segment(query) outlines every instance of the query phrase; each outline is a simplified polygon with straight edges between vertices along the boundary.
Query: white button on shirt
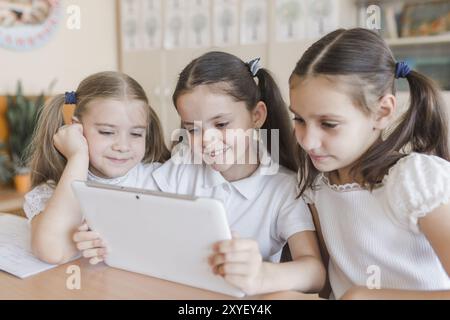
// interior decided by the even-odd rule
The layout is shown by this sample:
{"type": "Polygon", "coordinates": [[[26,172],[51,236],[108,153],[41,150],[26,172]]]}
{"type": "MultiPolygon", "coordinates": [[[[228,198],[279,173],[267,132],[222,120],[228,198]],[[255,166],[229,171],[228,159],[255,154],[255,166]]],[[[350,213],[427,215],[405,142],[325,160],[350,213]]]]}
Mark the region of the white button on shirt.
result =
{"type": "Polygon", "coordinates": [[[265,175],[260,167],[249,177],[233,182],[229,182],[218,172],[206,165],[194,164],[178,164],[170,160],[152,173],[157,185],[162,191],[201,197],[210,197],[222,201],[227,212],[228,220],[231,230],[236,232],[240,237],[253,239],[257,241],[264,260],[275,262],[279,261],[282,248],[288,239],[296,233],[308,230],[315,230],[308,207],[302,199],[296,199],[296,177],[294,173],[280,166],[278,173],[271,175],[265,175]]]}

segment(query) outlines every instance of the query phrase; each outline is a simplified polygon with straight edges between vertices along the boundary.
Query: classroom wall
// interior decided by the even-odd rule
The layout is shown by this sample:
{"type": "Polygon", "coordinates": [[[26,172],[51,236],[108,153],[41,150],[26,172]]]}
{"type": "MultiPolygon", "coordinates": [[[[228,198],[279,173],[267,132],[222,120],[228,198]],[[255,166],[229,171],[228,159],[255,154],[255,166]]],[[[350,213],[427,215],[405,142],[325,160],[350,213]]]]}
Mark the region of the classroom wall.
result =
{"type": "MultiPolygon", "coordinates": [[[[206,52],[214,50],[224,51],[238,56],[245,61],[255,58],[260,56],[262,66],[269,69],[278,83],[284,98],[288,102],[288,79],[300,56],[317,38],[285,43],[276,41],[275,26],[276,10],[275,1],[272,0],[268,2],[268,36],[267,43],[254,45],[240,45],[224,47],[184,48],[169,50],[162,49],[149,51],[120,51],[121,69],[142,84],[148,95],[152,106],[158,114],[162,123],[166,140],[170,143],[171,133],[179,127],[180,120],[171,99],[179,73],[191,60],[206,52]]],[[[336,0],[338,8],[339,23],[341,27],[354,27],[356,23],[356,9],[352,0],[336,0]]],[[[242,0],[237,0],[239,6],[242,0]]],[[[163,5],[163,13],[165,9],[163,5]]]]}
{"type": "Polygon", "coordinates": [[[63,9],[61,23],[51,39],[43,47],[24,52],[13,51],[0,48],[1,71],[0,76],[0,95],[14,93],[18,79],[22,80],[25,93],[33,95],[39,93],[48,87],[52,80],[56,78],[57,82],[52,93],[57,93],[74,90],[80,81],[89,74],[105,70],[118,70],[116,7],[116,0],[62,0],[63,9]],[[81,10],[81,30],[69,30],[66,26],[69,15],[66,8],[70,5],[78,5],[81,10]]]}

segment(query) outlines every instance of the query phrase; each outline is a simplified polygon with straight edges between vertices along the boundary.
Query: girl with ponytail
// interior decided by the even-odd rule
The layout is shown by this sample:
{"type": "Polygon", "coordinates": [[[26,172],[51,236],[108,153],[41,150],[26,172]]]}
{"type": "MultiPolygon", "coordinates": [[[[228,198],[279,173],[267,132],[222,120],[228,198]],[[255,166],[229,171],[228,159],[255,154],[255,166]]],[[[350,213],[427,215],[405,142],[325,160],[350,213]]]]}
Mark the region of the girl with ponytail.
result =
{"type": "Polygon", "coordinates": [[[25,197],[24,211],[31,222],[31,245],[34,254],[43,261],[56,264],[65,262],[79,253],[72,239],[73,232],[82,224],[82,216],[76,199],[71,191],[71,182],[75,180],[91,180],[103,183],[120,185],[139,188],[156,188],[152,183],[151,172],[170,156],[163,140],[162,129],[156,114],[150,106],[144,90],[136,81],[123,73],[115,72],[102,72],[90,76],[82,81],[75,92],[57,95],[44,106],[39,117],[38,124],[29,150],[33,189],[25,197]]]}
{"type": "Polygon", "coordinates": [[[315,220],[328,270],[333,298],[416,298],[450,298],[450,162],[448,134],[448,110],[441,98],[438,87],[428,78],[412,69],[404,62],[397,62],[383,39],[375,32],[359,28],[347,30],[336,30],[314,43],[299,60],[290,78],[290,108],[294,115],[296,139],[301,148],[298,153],[299,173],[299,192],[309,205],[315,220]],[[410,90],[410,104],[402,114],[397,113],[396,79],[407,79],[410,90]]]}
{"type": "Polygon", "coordinates": [[[246,63],[236,56],[222,52],[209,52],[194,60],[181,71],[173,96],[173,102],[180,117],[191,154],[202,160],[199,164],[175,164],[170,160],[153,174],[156,182],[163,191],[168,186],[177,186],[169,191],[216,197],[225,203],[231,228],[236,234],[233,240],[217,243],[209,260],[213,272],[223,276],[225,280],[251,294],[293,289],[308,292],[321,290],[325,278],[310,212],[302,199],[296,199],[295,189],[295,172],[297,168],[293,157],[295,142],[289,114],[278,87],[268,70],[261,67],[259,58],[246,63]],[[282,248],[288,242],[293,260],[279,264],[282,248]]]}

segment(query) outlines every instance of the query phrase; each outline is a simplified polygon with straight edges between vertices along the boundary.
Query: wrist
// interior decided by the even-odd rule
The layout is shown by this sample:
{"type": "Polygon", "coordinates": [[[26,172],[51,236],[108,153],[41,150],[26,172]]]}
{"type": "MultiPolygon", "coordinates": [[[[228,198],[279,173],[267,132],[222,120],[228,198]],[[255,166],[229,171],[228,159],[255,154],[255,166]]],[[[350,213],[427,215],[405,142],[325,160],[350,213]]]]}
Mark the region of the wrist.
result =
{"type": "Polygon", "coordinates": [[[89,164],[89,156],[87,155],[81,154],[77,154],[72,156],[67,160],[67,164],[66,167],[70,167],[78,171],[86,172],[86,177],[88,172],[89,164]]]}
{"type": "Polygon", "coordinates": [[[264,262],[261,263],[259,270],[255,278],[253,292],[255,294],[262,294],[267,292],[271,290],[266,286],[270,285],[270,263],[264,262]]]}
{"type": "Polygon", "coordinates": [[[89,157],[88,153],[81,152],[73,154],[69,158],[68,156],[67,162],[71,162],[84,163],[88,164],[89,162],[89,157]]]}

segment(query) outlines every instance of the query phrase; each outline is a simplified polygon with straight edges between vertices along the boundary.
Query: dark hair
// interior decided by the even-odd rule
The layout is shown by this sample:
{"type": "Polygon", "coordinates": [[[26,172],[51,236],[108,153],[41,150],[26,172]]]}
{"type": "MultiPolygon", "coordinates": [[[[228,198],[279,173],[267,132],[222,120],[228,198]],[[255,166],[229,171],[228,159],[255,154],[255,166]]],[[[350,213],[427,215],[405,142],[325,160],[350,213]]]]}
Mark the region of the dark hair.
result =
{"type": "Polygon", "coordinates": [[[279,129],[279,142],[280,148],[279,152],[281,165],[294,171],[298,171],[294,155],[294,149],[295,143],[292,124],[287,107],[283,100],[279,89],[275,81],[267,69],[261,68],[256,74],[258,82],[256,83],[250,71],[249,66],[236,56],[222,52],[209,52],[192,61],[184,68],[179,77],[176,88],[173,95],[173,103],[177,107],[177,101],[180,96],[200,85],[215,85],[226,94],[230,95],[237,101],[244,101],[249,111],[255,108],[258,102],[262,101],[266,104],[268,115],[261,129],[267,129],[268,133],[267,144],[267,149],[270,153],[271,148],[270,129],[279,129]]]}
{"type": "MultiPolygon", "coordinates": [[[[132,78],[125,74],[120,72],[107,71],[94,74],[84,79],[79,85],[76,91],[77,102],[74,115],[81,120],[90,102],[96,99],[130,99],[142,101],[146,109],[148,124],[146,138],[146,148],[143,162],[148,163],[156,161],[164,162],[171,156],[164,142],[161,124],[156,113],[150,106],[146,95],[142,87],[132,78]]],[[[63,110],[65,99],[64,94],[59,94],[52,98],[40,111],[38,123],[28,150],[29,157],[28,162],[31,169],[31,178],[33,187],[50,180],[58,183],[66,164],[67,160],[58,152],[53,143],[53,137],[59,128],[64,125],[63,110]]]]}
{"type": "MultiPolygon", "coordinates": [[[[376,32],[361,28],[348,29],[340,29],[330,33],[313,44],[303,55],[292,73],[291,80],[294,75],[303,79],[309,76],[323,75],[329,78],[344,84],[355,104],[362,108],[364,112],[371,113],[373,108],[380,99],[388,93],[396,94],[395,77],[396,62],[391,51],[385,42],[376,32]]],[[[393,165],[408,152],[416,152],[436,155],[444,159],[449,160],[447,119],[438,87],[432,80],[415,71],[411,71],[406,77],[410,88],[410,105],[398,124],[384,141],[379,141],[373,144],[354,164],[351,171],[353,175],[357,172],[361,174],[364,184],[373,189],[382,179],[393,165]]],[[[312,187],[318,173],[305,151],[299,148],[298,157],[300,182],[299,187],[301,195],[307,188],[312,187]]]]}

